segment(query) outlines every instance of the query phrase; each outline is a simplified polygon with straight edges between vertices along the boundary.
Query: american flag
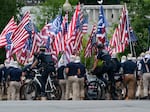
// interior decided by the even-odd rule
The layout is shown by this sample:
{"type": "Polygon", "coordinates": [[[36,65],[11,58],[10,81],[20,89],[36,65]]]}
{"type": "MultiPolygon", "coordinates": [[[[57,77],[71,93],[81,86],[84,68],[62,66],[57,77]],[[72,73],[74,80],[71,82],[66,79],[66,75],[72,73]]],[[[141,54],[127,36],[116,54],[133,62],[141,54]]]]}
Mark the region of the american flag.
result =
{"type": "Polygon", "coordinates": [[[0,48],[4,46],[5,46],[6,50],[6,56],[7,60],[9,57],[10,59],[12,55],[11,51],[12,51],[13,44],[12,43],[12,36],[14,32],[17,28],[17,24],[14,20],[14,17],[13,16],[6,26],[2,32],[0,36],[0,48]]]}
{"type": "Polygon", "coordinates": [[[62,16],[61,15],[57,16],[54,20],[52,20],[42,28],[41,33],[42,35],[52,37],[54,36],[55,37],[60,30],[61,28],[60,29],[62,22],[62,16]]]}
{"type": "Polygon", "coordinates": [[[62,15],[57,16],[51,23],[51,26],[49,30],[51,34],[51,35],[56,36],[60,30],[61,29],[62,19],[62,15]]]}
{"type": "Polygon", "coordinates": [[[129,42],[136,42],[138,40],[137,35],[136,37],[134,30],[133,32],[133,28],[130,26],[129,30],[130,32],[130,37],[129,42]]]}
{"type": "MultiPolygon", "coordinates": [[[[29,36],[26,41],[23,48],[20,50],[16,52],[16,56],[17,60],[20,64],[24,64],[28,63],[28,59],[31,58],[30,56],[33,44],[33,37],[32,33],[33,31],[29,31],[28,34],[29,32],[29,36]]],[[[29,24],[32,24],[31,28],[32,26],[32,30],[33,30],[33,24],[31,23],[29,24]]]]}
{"type": "Polygon", "coordinates": [[[70,55],[73,54],[74,48],[75,35],[75,31],[77,22],[79,16],[80,10],[80,5],[79,3],[76,7],[76,9],[74,13],[71,21],[69,25],[67,37],[66,40],[67,38],[66,43],[66,52],[65,52],[68,63],[70,60],[70,55]]]}
{"type": "Polygon", "coordinates": [[[30,57],[32,57],[34,54],[35,53],[39,52],[40,48],[40,46],[44,44],[42,41],[41,37],[40,36],[39,32],[35,32],[33,35],[33,41],[32,48],[30,53],[30,57]]]}
{"type": "Polygon", "coordinates": [[[93,41],[95,37],[96,31],[97,29],[95,24],[94,23],[92,30],[88,41],[84,52],[84,56],[85,58],[93,56],[92,55],[92,47],[95,42],[93,44],[93,41]]]}
{"type": "Polygon", "coordinates": [[[32,30],[30,18],[30,13],[28,12],[26,12],[18,26],[18,27],[14,33],[12,39],[13,45],[13,49],[12,53],[14,54],[18,51],[24,47],[26,41],[32,32],[32,30]]]}
{"type": "Polygon", "coordinates": [[[128,25],[128,21],[127,21],[128,19],[126,6],[124,6],[122,12],[120,19],[120,23],[119,23],[117,28],[116,28],[112,38],[111,39],[109,45],[110,49],[111,49],[113,50],[109,52],[113,53],[117,53],[124,52],[125,48],[128,44],[129,36],[129,31],[128,33],[129,29],[128,31],[129,26],[128,25]]]}
{"type": "Polygon", "coordinates": [[[56,52],[56,53],[58,57],[59,52],[63,51],[64,53],[65,49],[65,39],[66,41],[65,37],[66,37],[67,26],[66,26],[68,22],[68,13],[66,13],[64,18],[63,19],[61,26],[61,28],[60,32],[58,32],[57,36],[55,38],[53,43],[53,47],[56,52]]]}
{"type": "Polygon", "coordinates": [[[78,18],[76,24],[75,34],[76,38],[75,36],[74,47],[74,51],[75,49],[74,53],[76,53],[76,52],[81,50],[82,49],[82,45],[83,31],[82,32],[83,24],[83,12],[80,11],[79,16],[78,14],[78,18]]]}
{"type": "Polygon", "coordinates": [[[11,19],[5,27],[2,32],[0,36],[0,48],[7,45],[9,46],[12,42],[11,43],[12,36],[17,27],[17,23],[14,21],[14,17],[11,18],[11,19]]]}
{"type": "Polygon", "coordinates": [[[100,43],[105,43],[107,39],[106,34],[106,23],[107,25],[106,20],[104,14],[103,6],[100,6],[99,14],[99,18],[98,22],[97,31],[96,38],[97,36],[97,42],[99,43],[102,42],[100,43]]]}

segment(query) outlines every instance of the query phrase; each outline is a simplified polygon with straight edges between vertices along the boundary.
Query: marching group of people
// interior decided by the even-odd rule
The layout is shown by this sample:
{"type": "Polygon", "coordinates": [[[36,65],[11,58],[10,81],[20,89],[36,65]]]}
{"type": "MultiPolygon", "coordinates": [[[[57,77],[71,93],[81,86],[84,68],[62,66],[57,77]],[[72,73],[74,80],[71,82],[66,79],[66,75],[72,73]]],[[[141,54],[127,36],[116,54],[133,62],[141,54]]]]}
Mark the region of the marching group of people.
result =
{"type": "MultiPolygon", "coordinates": [[[[0,73],[1,87],[2,89],[3,83],[4,82],[8,82],[6,83],[7,93],[7,100],[19,100],[20,90],[20,88],[26,75],[26,71],[30,71],[32,69],[36,67],[42,71],[41,73],[42,75],[40,80],[42,85],[41,92],[41,97],[46,97],[45,92],[45,86],[49,71],[50,72],[55,72],[56,75],[62,90],[62,100],[84,100],[85,98],[85,86],[86,72],[87,70],[84,64],[81,62],[79,54],[73,55],[70,56],[70,62],[67,64],[65,64],[65,60],[61,59],[60,60],[57,68],[56,70],[54,64],[52,61],[46,62],[47,60],[51,60],[51,57],[47,58],[45,56],[45,47],[41,47],[40,49],[40,53],[36,54],[32,60],[31,63],[27,63],[29,64],[22,68],[18,65],[17,61],[10,61],[10,62],[6,60],[4,63],[0,65],[0,73]]],[[[98,50],[94,61],[93,68],[91,69],[91,73],[99,78],[103,73],[107,73],[111,84],[114,84],[114,74],[118,72],[122,74],[123,74],[123,82],[127,87],[127,95],[126,99],[134,99],[138,98],[145,99],[149,99],[149,95],[150,69],[150,51],[146,51],[145,53],[140,53],[142,54],[138,57],[132,57],[131,53],[126,56],[122,56],[120,62],[116,54],[112,54],[112,57],[105,49],[103,45],[99,44],[97,47],[98,50]],[[100,60],[102,61],[102,64],[99,64],[100,60]]],[[[115,90],[114,88],[111,88],[111,96],[113,100],[113,94],[115,90]]],[[[3,94],[1,89],[0,93],[0,98],[2,99],[3,94]]]]}

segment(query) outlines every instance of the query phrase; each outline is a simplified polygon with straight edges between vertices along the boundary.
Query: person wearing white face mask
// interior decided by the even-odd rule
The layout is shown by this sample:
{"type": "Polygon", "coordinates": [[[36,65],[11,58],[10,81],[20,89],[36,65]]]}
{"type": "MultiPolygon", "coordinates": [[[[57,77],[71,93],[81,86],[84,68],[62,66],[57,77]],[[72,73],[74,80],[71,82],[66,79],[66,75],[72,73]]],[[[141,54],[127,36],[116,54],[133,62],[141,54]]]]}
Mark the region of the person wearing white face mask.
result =
{"type": "Polygon", "coordinates": [[[145,57],[140,61],[141,65],[141,69],[140,70],[142,71],[143,77],[142,76],[143,80],[143,92],[144,96],[140,99],[149,99],[148,92],[148,88],[150,80],[150,59],[149,55],[150,57],[148,50],[145,54],[145,57]]]}
{"type": "Polygon", "coordinates": [[[136,63],[132,61],[132,55],[130,54],[128,54],[127,60],[122,63],[124,78],[124,82],[127,86],[128,94],[127,93],[127,98],[125,99],[135,99],[136,85],[136,80],[135,73],[137,68],[137,64],[136,63]]]}
{"type": "Polygon", "coordinates": [[[17,61],[10,61],[9,67],[8,70],[8,78],[7,76],[8,83],[9,87],[8,85],[7,98],[9,100],[19,100],[19,96],[21,84],[21,80],[22,70],[20,69],[18,64],[17,61]]]}
{"type": "Polygon", "coordinates": [[[66,98],[68,101],[69,97],[69,96],[72,92],[72,100],[79,100],[79,90],[78,77],[79,73],[80,75],[80,70],[78,66],[76,66],[74,60],[75,62],[75,55],[71,55],[70,58],[70,62],[66,65],[65,72],[67,77],[66,88],[66,98]]]}
{"type": "Polygon", "coordinates": [[[80,58],[79,56],[76,56],[75,63],[79,68],[80,70],[80,74],[78,75],[79,89],[79,94],[80,100],[84,100],[85,96],[84,86],[85,78],[86,69],[84,65],[81,63],[80,58]]]}
{"type": "Polygon", "coordinates": [[[65,100],[66,88],[66,80],[65,67],[66,67],[65,60],[64,61],[63,57],[61,57],[58,63],[57,76],[58,81],[59,79],[59,83],[61,87],[62,91],[62,95],[61,100],[65,100]]]}

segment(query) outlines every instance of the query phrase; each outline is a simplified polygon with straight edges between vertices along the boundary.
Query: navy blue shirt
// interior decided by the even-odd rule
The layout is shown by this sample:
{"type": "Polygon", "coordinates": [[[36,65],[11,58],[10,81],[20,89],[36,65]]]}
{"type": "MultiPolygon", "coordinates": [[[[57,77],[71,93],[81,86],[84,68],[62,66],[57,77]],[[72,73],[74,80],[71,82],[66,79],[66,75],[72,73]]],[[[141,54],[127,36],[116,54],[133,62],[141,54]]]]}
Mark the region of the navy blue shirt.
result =
{"type": "Polygon", "coordinates": [[[137,68],[137,64],[131,60],[129,60],[125,61],[124,63],[122,63],[124,74],[134,74],[134,72],[137,68]]]}
{"type": "Polygon", "coordinates": [[[0,80],[1,82],[3,77],[6,82],[6,80],[8,75],[8,71],[6,67],[2,67],[1,69],[0,67],[0,80]]]}
{"type": "Polygon", "coordinates": [[[142,66],[141,65],[141,69],[142,73],[147,73],[148,72],[146,68],[146,63],[150,72],[150,59],[145,58],[140,61],[140,62],[142,66]]]}
{"type": "Polygon", "coordinates": [[[20,78],[22,74],[22,70],[18,68],[11,67],[10,66],[8,70],[8,74],[10,77],[10,81],[20,81],[20,78]]]}
{"type": "Polygon", "coordinates": [[[78,69],[79,67],[73,62],[71,62],[67,64],[66,67],[67,68],[69,68],[69,72],[68,72],[67,76],[73,76],[77,75],[78,69]]]}
{"type": "Polygon", "coordinates": [[[65,79],[64,74],[64,72],[65,66],[62,66],[58,68],[57,71],[57,78],[60,79],[65,79]]]}
{"type": "Polygon", "coordinates": [[[76,63],[76,64],[80,70],[81,74],[80,72],[80,75],[78,75],[78,78],[82,78],[85,77],[86,69],[85,67],[82,63],[78,62],[80,63],[76,63]]]}

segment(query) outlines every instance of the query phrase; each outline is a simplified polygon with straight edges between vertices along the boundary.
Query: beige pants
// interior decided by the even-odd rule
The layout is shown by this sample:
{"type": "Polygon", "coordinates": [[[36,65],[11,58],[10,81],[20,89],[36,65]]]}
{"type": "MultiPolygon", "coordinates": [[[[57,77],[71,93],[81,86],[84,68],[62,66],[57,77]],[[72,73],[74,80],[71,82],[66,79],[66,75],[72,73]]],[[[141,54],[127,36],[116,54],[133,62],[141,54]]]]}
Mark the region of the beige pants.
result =
{"type": "Polygon", "coordinates": [[[80,100],[83,100],[85,96],[84,81],[84,78],[79,78],[79,94],[80,100]]]}
{"type": "Polygon", "coordinates": [[[141,79],[137,81],[137,86],[136,93],[136,97],[139,98],[143,97],[143,79],[141,77],[141,79]]]}
{"type": "Polygon", "coordinates": [[[69,99],[70,93],[72,93],[72,100],[79,100],[80,99],[79,96],[79,87],[78,78],[73,76],[68,76],[68,78],[66,84],[66,99],[69,99]]]}
{"type": "Polygon", "coordinates": [[[16,81],[10,81],[9,84],[7,92],[7,99],[10,100],[19,100],[19,95],[21,83],[16,81]]]}
{"type": "Polygon", "coordinates": [[[66,88],[66,80],[61,79],[60,81],[59,79],[59,83],[61,87],[62,91],[62,95],[61,100],[65,100],[66,88]]]}
{"type": "Polygon", "coordinates": [[[150,81],[150,73],[144,73],[143,76],[143,90],[144,96],[148,96],[148,89],[150,81]]]}
{"type": "Polygon", "coordinates": [[[2,100],[4,92],[3,94],[3,88],[4,88],[2,84],[0,84],[0,100],[2,100]]]}
{"type": "Polygon", "coordinates": [[[130,99],[135,99],[136,87],[136,79],[134,75],[135,74],[125,74],[125,78],[124,81],[127,86],[128,92],[127,96],[129,100],[130,99]]]}

